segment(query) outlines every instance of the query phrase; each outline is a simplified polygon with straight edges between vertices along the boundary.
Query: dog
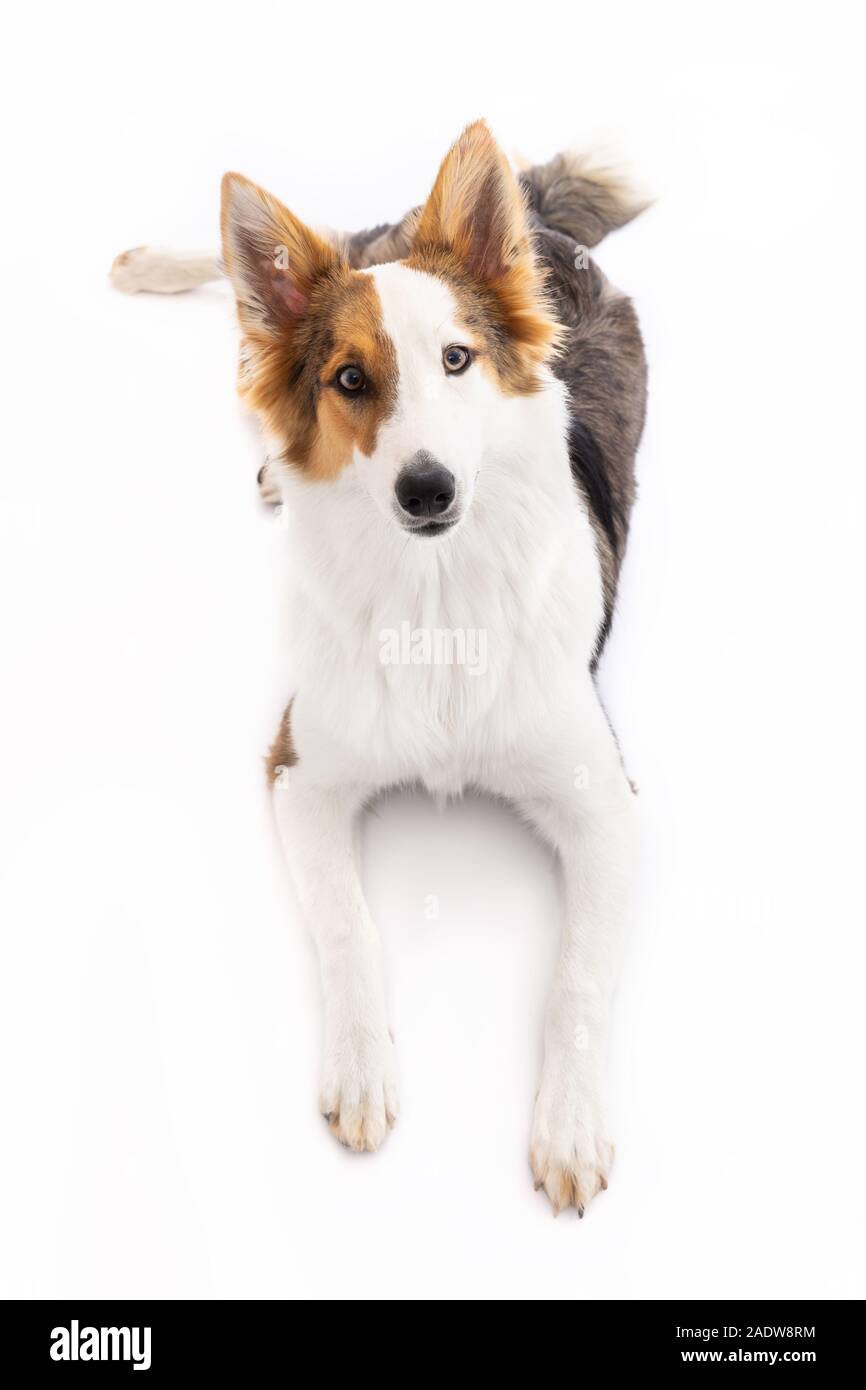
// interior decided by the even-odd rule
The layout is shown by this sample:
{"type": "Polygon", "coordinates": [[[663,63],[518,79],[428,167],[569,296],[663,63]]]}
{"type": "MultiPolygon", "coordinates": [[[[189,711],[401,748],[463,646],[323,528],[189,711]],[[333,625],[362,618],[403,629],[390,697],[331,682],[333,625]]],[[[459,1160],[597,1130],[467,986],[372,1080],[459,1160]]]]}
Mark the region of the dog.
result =
{"type": "Polygon", "coordinates": [[[137,249],[118,257],[111,275],[118,289],[177,292],[227,273],[234,290],[242,338],[238,389],[263,427],[268,461],[259,477],[266,497],[285,504],[293,569],[292,635],[299,676],[266,761],[277,825],[298,897],[318,949],[324,994],[324,1052],[320,1106],[336,1138],[354,1150],[376,1150],[398,1117],[398,1088],[379,937],[364,899],[358,855],[358,823],[364,808],[384,789],[419,784],[443,802],[471,788],[509,802],[555,850],[563,877],[562,945],[544,1024],[544,1060],[530,1137],[531,1170],[556,1210],[585,1207],[608,1183],[613,1155],[601,1096],[604,1046],[636,842],[634,792],[595,684],[596,667],[609,632],[635,492],[635,461],[645,414],[646,361],[635,310],[588,256],[591,248],[644,207],[618,176],[570,154],[516,174],[482,121],[468,126],[446,156],[427,202],[395,224],[352,235],[314,231],[256,183],[230,172],[222,185],[222,258],[137,249]],[[484,662],[460,660],[469,634],[484,634],[484,662]],[[432,634],[450,634],[450,659],[436,659],[432,634]]]}

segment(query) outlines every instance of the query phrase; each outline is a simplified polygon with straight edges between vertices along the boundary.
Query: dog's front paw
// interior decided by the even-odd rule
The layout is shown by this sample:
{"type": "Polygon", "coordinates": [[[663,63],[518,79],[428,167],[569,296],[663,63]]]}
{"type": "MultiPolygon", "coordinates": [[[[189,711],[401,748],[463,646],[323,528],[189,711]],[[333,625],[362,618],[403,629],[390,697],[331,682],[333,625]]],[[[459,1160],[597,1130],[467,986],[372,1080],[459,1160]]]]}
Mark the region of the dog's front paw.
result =
{"type": "Polygon", "coordinates": [[[372,1030],[357,1028],[342,1032],[327,1045],[322,1082],[320,1108],[328,1121],[331,1131],[340,1142],[355,1151],[374,1151],[379,1147],[396,1121],[399,1110],[393,1042],[386,1026],[372,1030]]]}
{"type": "Polygon", "coordinates": [[[257,475],[257,481],[261,498],[267,505],[278,506],[282,500],[282,495],[276,466],[271,458],[266,458],[257,475]]]}
{"type": "Polygon", "coordinates": [[[582,1087],[573,1077],[546,1065],[535,1109],[530,1152],[531,1165],[537,1189],[543,1187],[557,1214],[566,1207],[574,1206],[581,1218],[592,1197],[607,1187],[615,1146],[606,1138],[598,1105],[592,1097],[592,1089],[582,1087]]]}

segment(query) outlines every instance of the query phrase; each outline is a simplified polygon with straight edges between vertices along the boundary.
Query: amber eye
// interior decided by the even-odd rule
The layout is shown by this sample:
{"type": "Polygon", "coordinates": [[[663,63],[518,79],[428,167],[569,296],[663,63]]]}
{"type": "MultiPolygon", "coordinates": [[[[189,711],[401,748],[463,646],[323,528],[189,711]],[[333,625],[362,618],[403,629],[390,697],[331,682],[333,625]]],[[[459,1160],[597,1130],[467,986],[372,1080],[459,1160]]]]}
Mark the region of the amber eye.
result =
{"type": "Polygon", "coordinates": [[[355,395],[362,391],[366,384],[366,379],[361,369],[353,365],[347,365],[340,369],[336,377],[337,384],[344,393],[351,395],[355,395]]]}
{"type": "Polygon", "coordinates": [[[469,350],[459,345],[451,345],[443,351],[443,364],[447,372],[454,374],[458,374],[466,370],[472,360],[469,350]]]}

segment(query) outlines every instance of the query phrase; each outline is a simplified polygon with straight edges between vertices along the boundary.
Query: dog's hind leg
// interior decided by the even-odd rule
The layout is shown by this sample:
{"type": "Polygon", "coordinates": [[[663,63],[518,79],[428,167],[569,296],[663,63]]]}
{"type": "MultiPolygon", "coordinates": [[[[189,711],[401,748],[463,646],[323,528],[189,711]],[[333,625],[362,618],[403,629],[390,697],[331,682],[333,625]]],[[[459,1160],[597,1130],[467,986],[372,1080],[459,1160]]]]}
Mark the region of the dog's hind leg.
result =
{"type": "Polygon", "coordinates": [[[115,258],[110,273],[111,284],[116,288],[127,293],[146,292],[169,294],[189,290],[219,278],[224,274],[221,258],[216,252],[187,252],[143,246],[123,252],[115,258]]]}
{"type": "Polygon", "coordinates": [[[296,762],[286,720],[271,760],[274,806],[281,840],[304,915],[318,948],[324,999],[324,1051],[320,1107],[337,1139],[356,1151],[377,1149],[396,1120],[398,1108],[394,1049],[387,1022],[380,939],[364,899],[359,872],[359,816],[373,788],[327,785],[317,780],[305,746],[296,762]]]}
{"type": "Polygon", "coordinates": [[[272,458],[267,457],[259,470],[257,477],[257,483],[262,501],[271,506],[276,506],[282,502],[282,494],[277,473],[277,466],[272,458]]]}

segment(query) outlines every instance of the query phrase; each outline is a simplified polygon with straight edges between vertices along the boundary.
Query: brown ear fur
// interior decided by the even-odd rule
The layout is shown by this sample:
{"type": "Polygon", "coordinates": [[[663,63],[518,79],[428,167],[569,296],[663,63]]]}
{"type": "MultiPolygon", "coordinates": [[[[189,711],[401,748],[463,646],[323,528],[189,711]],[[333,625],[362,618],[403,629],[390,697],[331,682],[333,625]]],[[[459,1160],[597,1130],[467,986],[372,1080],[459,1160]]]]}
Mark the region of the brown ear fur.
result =
{"type": "Polygon", "coordinates": [[[371,277],[351,270],[341,253],[304,225],[275,198],[238,174],[227,174],[223,181],[222,224],[225,262],[235,290],[239,318],[244,337],[238,386],[247,404],[260,416],[270,437],[279,443],[284,460],[302,469],[310,481],[333,478],[351,458],[355,446],[368,455],[373,450],[378,427],[393,407],[397,369],[392,346],[381,325],[381,306],[371,277]],[[330,387],[344,352],[363,363],[372,384],[349,410],[330,387]]]}
{"type": "Polygon", "coordinates": [[[223,176],[221,218],[224,260],[235,291],[238,316],[243,335],[238,387],[248,406],[258,414],[268,430],[285,448],[286,458],[314,474],[322,465],[315,460],[319,437],[316,419],[317,382],[307,366],[317,325],[316,306],[349,277],[348,268],[336,250],[321,239],[269,193],[237,173],[223,176]]]}
{"type": "Polygon", "coordinates": [[[496,328],[514,344],[524,369],[520,374],[510,373],[513,389],[527,389],[526,380],[535,377],[535,369],[553,354],[561,332],[545,296],[543,278],[534,258],[522,193],[509,164],[484,122],[477,122],[466,129],[444,159],[431,194],[419,217],[410,265],[448,275],[449,266],[458,266],[462,278],[477,286],[496,315],[496,328]],[[524,385],[517,387],[518,375],[524,385]]]}
{"type": "Polygon", "coordinates": [[[228,173],[223,177],[221,220],[224,261],[235,290],[241,327],[249,337],[273,336],[295,325],[304,315],[317,282],[344,265],[337,251],[326,243],[270,194],[240,174],[228,173]]]}

